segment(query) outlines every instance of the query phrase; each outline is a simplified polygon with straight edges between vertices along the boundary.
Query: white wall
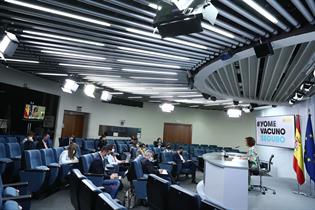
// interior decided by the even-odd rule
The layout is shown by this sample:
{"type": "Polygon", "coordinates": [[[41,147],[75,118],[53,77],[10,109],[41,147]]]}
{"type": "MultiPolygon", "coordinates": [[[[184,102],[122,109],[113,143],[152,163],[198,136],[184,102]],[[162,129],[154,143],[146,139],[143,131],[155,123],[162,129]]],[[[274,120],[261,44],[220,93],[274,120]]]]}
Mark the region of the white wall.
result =
{"type": "Polygon", "coordinates": [[[82,112],[90,113],[87,129],[87,137],[97,137],[98,133],[98,128],[100,124],[107,125],[112,125],[119,126],[121,120],[126,120],[125,126],[132,127],[137,127],[142,129],[142,141],[149,143],[158,137],[163,135],[164,122],[185,123],[192,124],[192,143],[203,144],[216,144],[222,146],[240,146],[245,149],[243,138],[247,136],[253,136],[255,133],[255,114],[248,114],[244,115],[239,119],[231,119],[227,117],[225,112],[221,111],[212,111],[188,108],[175,107],[174,113],[162,113],[157,104],[145,103],[143,108],[141,108],[103,103],[97,99],[89,98],[83,95],[81,90],[72,95],[64,93],[60,90],[60,85],[53,82],[42,79],[38,77],[11,69],[7,69],[0,65],[0,82],[2,82],[22,87],[26,83],[28,88],[61,96],[58,111],[56,130],[56,137],[60,137],[63,124],[63,118],[64,110],[76,111],[76,106],[82,106],[82,112]]]}
{"type": "MultiPolygon", "coordinates": [[[[257,146],[257,150],[261,159],[266,160],[273,154],[275,155],[274,159],[274,163],[272,171],[272,174],[276,176],[283,177],[296,178],[296,175],[293,169],[293,154],[294,150],[292,149],[279,148],[275,147],[261,146],[257,146]]],[[[258,113],[257,112],[257,116],[267,116],[290,115],[300,115],[300,119],[301,133],[303,144],[303,149],[304,151],[304,146],[306,126],[307,122],[308,113],[308,109],[312,115],[312,122],[314,126],[314,112],[315,96],[306,101],[304,101],[293,106],[283,106],[264,110],[258,113]]],[[[307,174],[306,169],[304,174],[307,174]]]]}

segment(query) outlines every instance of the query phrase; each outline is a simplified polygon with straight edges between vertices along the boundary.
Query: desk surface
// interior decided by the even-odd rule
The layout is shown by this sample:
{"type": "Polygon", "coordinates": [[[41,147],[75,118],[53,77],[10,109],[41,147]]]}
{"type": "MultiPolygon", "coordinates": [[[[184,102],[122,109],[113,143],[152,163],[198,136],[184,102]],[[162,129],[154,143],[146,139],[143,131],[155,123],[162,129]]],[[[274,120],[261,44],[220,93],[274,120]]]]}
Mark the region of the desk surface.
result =
{"type": "Polygon", "coordinates": [[[236,153],[227,153],[228,157],[229,158],[224,158],[223,154],[221,153],[207,153],[202,156],[205,161],[210,163],[219,167],[226,168],[233,168],[248,169],[248,160],[246,159],[241,159],[240,156],[244,156],[244,154],[236,153]]]}

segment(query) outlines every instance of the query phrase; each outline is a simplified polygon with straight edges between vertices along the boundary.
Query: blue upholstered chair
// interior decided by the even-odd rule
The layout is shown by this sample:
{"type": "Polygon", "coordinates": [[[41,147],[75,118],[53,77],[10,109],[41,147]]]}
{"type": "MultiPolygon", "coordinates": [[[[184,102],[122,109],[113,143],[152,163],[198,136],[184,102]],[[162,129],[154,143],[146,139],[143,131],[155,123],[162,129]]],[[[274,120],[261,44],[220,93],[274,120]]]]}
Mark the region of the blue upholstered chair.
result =
{"type": "Polygon", "coordinates": [[[176,166],[176,164],[173,160],[173,158],[174,152],[167,152],[163,151],[165,152],[161,152],[161,163],[159,164],[160,168],[164,169],[168,171],[168,173],[171,173],[172,172],[174,167],[176,166]]]}
{"type": "Polygon", "coordinates": [[[83,155],[79,158],[79,162],[81,170],[81,171],[88,179],[92,181],[94,185],[98,186],[102,186],[103,185],[104,175],[102,174],[93,174],[89,173],[90,166],[94,159],[97,154],[97,153],[93,154],[87,154],[83,155]]]}
{"type": "Polygon", "coordinates": [[[204,200],[202,200],[200,205],[200,209],[198,210],[225,210],[224,208],[214,204],[208,201],[204,200]]]}
{"type": "Polygon", "coordinates": [[[1,143],[0,144],[0,175],[4,173],[7,167],[8,167],[13,164],[13,161],[9,158],[7,157],[7,153],[5,148],[5,144],[1,143]]]}
{"type": "Polygon", "coordinates": [[[71,172],[69,181],[70,187],[70,198],[72,205],[75,209],[76,210],[80,210],[79,201],[79,189],[81,180],[86,179],[86,177],[81,173],[79,169],[72,169],[71,172]]]}
{"type": "Polygon", "coordinates": [[[96,198],[98,194],[102,193],[103,192],[90,181],[91,180],[86,179],[82,179],[79,184],[79,202],[80,210],[94,210],[95,208],[95,204],[96,198]]]}
{"type": "Polygon", "coordinates": [[[4,144],[7,143],[6,140],[6,138],[4,137],[0,137],[0,143],[4,144]]]}
{"type": "Polygon", "coordinates": [[[81,149],[83,145],[83,139],[81,138],[75,138],[74,141],[81,149]]]}
{"type": "Polygon", "coordinates": [[[47,176],[47,180],[49,180],[49,174],[50,169],[46,166],[44,164],[42,160],[41,155],[39,150],[26,150],[28,151],[24,151],[25,155],[25,163],[26,169],[22,171],[20,171],[20,180],[23,182],[28,182],[29,184],[29,188],[32,193],[34,192],[38,192],[45,187],[46,176],[47,176]]]}
{"type": "Polygon", "coordinates": [[[94,140],[84,140],[82,146],[82,150],[83,154],[86,154],[96,152],[95,146],[94,144],[94,140]]]}
{"type": "MultiPolygon", "coordinates": [[[[73,164],[60,164],[61,167],[59,173],[59,178],[61,181],[65,181],[65,177],[69,174],[73,166],[73,164]]],[[[58,148],[53,148],[55,158],[58,163],[59,163],[59,159],[60,155],[65,149],[62,147],[56,147],[58,148]]]]}
{"type": "MultiPolygon", "coordinates": [[[[28,191],[27,186],[28,188],[28,184],[27,182],[21,183],[23,182],[17,183],[5,184],[5,186],[2,182],[2,179],[0,175],[0,197],[4,200],[12,200],[17,201],[18,205],[22,206],[23,208],[23,210],[28,210],[30,209],[31,201],[31,196],[28,191]]],[[[3,202],[0,202],[0,206],[2,203],[3,202]]]]}
{"type": "Polygon", "coordinates": [[[14,136],[9,136],[7,137],[6,138],[6,143],[17,143],[18,141],[16,137],[14,136]]]}
{"type": "Polygon", "coordinates": [[[138,199],[147,199],[147,181],[148,175],[143,173],[142,165],[141,162],[142,156],[139,156],[131,162],[131,170],[134,174],[132,180],[132,184],[134,188],[136,197],[138,199]]]}
{"type": "Polygon", "coordinates": [[[19,143],[9,143],[5,145],[7,154],[7,157],[11,159],[13,161],[12,176],[14,178],[18,176],[18,173],[21,167],[21,148],[19,143]]]}
{"type": "Polygon", "coordinates": [[[180,186],[176,185],[171,185],[169,191],[168,196],[167,209],[170,210],[198,210],[200,206],[200,199],[199,195],[188,190],[180,186]]]}
{"type": "Polygon", "coordinates": [[[93,210],[126,210],[128,209],[116,202],[116,200],[112,199],[110,195],[107,193],[101,193],[97,195],[95,203],[95,209],[93,210]]]}
{"type": "Polygon", "coordinates": [[[59,176],[59,172],[61,168],[61,167],[55,157],[55,156],[54,152],[52,148],[47,148],[49,149],[41,149],[40,151],[43,165],[47,166],[50,170],[49,176],[48,185],[55,185],[58,180],[59,176]]]}
{"type": "Polygon", "coordinates": [[[170,182],[157,176],[158,175],[150,174],[148,178],[147,185],[147,190],[148,204],[150,209],[155,210],[163,210],[167,209],[167,201],[168,193],[170,185],[170,182]]]}

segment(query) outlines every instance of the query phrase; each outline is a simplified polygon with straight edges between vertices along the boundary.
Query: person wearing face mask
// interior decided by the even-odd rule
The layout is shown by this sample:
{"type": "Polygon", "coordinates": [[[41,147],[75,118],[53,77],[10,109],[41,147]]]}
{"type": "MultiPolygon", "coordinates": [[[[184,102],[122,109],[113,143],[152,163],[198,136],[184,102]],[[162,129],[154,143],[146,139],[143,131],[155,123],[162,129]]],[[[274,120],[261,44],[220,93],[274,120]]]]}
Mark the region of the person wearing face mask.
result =
{"type": "Polygon", "coordinates": [[[23,146],[24,150],[29,150],[36,149],[36,148],[33,138],[34,134],[31,130],[30,132],[28,132],[27,136],[23,141],[23,146]]]}
{"type": "Polygon", "coordinates": [[[184,151],[182,147],[179,147],[176,153],[174,154],[173,159],[177,166],[176,175],[178,176],[181,170],[184,169],[189,169],[190,173],[191,171],[192,179],[192,183],[196,184],[196,165],[190,160],[185,160],[184,156],[183,155],[183,151],[184,151]]]}
{"type": "Polygon", "coordinates": [[[70,144],[67,149],[68,150],[65,150],[60,154],[59,159],[59,164],[71,164],[78,163],[79,161],[77,157],[76,156],[77,144],[73,143],[70,143],[70,144]]]}
{"type": "Polygon", "coordinates": [[[168,173],[165,169],[159,169],[156,167],[155,167],[153,162],[154,160],[153,156],[154,154],[151,150],[147,150],[144,154],[142,161],[141,159],[142,170],[143,168],[143,173],[148,174],[154,174],[158,176],[171,182],[171,183],[175,183],[173,179],[168,173]]]}
{"type": "Polygon", "coordinates": [[[113,166],[114,166],[115,170],[119,175],[123,176],[128,169],[128,165],[129,165],[127,160],[119,160],[116,155],[114,145],[112,144],[108,146],[109,150],[110,151],[106,157],[107,159],[107,163],[113,166]]]}

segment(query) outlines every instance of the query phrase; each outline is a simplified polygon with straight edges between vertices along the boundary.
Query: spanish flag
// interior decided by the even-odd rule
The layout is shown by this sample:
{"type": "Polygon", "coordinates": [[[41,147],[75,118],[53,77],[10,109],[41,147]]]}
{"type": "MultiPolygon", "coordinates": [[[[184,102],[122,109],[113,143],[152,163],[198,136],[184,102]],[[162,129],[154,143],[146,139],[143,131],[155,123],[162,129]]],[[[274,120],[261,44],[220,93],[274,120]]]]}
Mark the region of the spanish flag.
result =
{"type": "Polygon", "coordinates": [[[296,124],[295,135],[295,147],[294,152],[293,167],[296,173],[297,177],[298,184],[301,185],[305,182],[304,171],[304,163],[302,145],[301,133],[300,124],[300,120],[299,115],[296,115],[295,124],[296,124]]]}

